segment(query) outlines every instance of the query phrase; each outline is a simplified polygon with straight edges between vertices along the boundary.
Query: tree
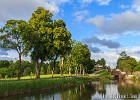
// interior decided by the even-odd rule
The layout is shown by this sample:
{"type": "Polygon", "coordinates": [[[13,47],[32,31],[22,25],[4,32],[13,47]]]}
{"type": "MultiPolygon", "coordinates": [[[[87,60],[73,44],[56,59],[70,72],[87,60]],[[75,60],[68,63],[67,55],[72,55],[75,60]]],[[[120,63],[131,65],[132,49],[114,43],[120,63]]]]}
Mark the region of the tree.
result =
{"type": "Polygon", "coordinates": [[[103,58],[99,59],[96,63],[96,64],[102,65],[103,69],[105,67],[106,63],[105,59],[103,58]]]}
{"type": "MultiPolygon", "coordinates": [[[[71,33],[66,29],[66,25],[63,20],[54,20],[53,22],[52,17],[53,15],[48,11],[50,10],[45,10],[44,8],[40,7],[32,14],[32,16],[28,22],[28,28],[27,26],[28,32],[23,35],[25,43],[26,41],[26,46],[29,51],[31,52],[31,56],[32,60],[36,62],[36,78],[39,78],[40,76],[40,70],[42,65],[44,61],[49,60],[53,61],[52,72],[53,73],[54,73],[55,64],[58,57],[60,56],[64,56],[64,55],[69,49],[69,41],[71,37],[71,33]]],[[[53,74],[52,75],[53,78],[53,74]]]]}
{"type": "Polygon", "coordinates": [[[8,20],[6,24],[1,30],[1,32],[4,34],[0,36],[0,47],[6,50],[11,50],[9,49],[16,50],[17,52],[19,57],[17,58],[19,58],[18,71],[18,79],[20,79],[21,75],[20,76],[21,70],[20,71],[21,63],[21,57],[25,50],[24,47],[25,49],[25,44],[22,40],[22,36],[25,31],[26,22],[22,20],[8,20]]]}
{"type": "Polygon", "coordinates": [[[140,63],[139,61],[137,65],[134,69],[134,71],[140,71],[140,63]]]}
{"type": "Polygon", "coordinates": [[[99,59],[96,63],[96,64],[102,65],[103,67],[104,68],[105,68],[106,62],[104,58],[99,59]]]}
{"type": "Polygon", "coordinates": [[[71,33],[67,30],[65,22],[63,20],[59,19],[60,20],[54,20],[54,24],[53,35],[53,44],[54,48],[53,46],[54,53],[53,51],[54,64],[58,56],[62,57],[61,58],[61,68],[60,66],[61,72],[61,77],[63,73],[64,62],[64,58],[66,55],[67,54],[70,52],[71,48],[71,33]]]}
{"type": "MultiPolygon", "coordinates": [[[[28,76],[33,70],[34,65],[31,63],[32,62],[22,60],[21,62],[21,66],[20,70],[21,68],[21,74],[20,72],[21,76],[25,75],[23,76],[27,75],[28,72],[28,76]],[[25,70],[26,70],[26,71],[25,72],[25,70]],[[26,74],[26,72],[27,72],[27,73],[26,74]]],[[[18,66],[19,61],[18,59],[15,63],[14,61],[14,65],[15,67],[18,66]]]]}
{"type": "Polygon", "coordinates": [[[119,68],[119,69],[124,71],[129,72],[132,74],[132,73],[137,65],[137,63],[135,59],[135,58],[129,56],[124,52],[123,51],[120,55],[120,57],[117,62],[117,68],[119,68]],[[123,55],[122,56],[122,54],[123,54],[123,55]]]}
{"type": "Polygon", "coordinates": [[[74,68],[75,64],[73,60],[73,57],[72,52],[74,47],[76,43],[76,41],[74,40],[70,40],[70,45],[71,49],[70,47],[69,51],[65,56],[65,62],[64,63],[65,67],[69,67],[67,68],[66,68],[68,72],[69,76],[71,76],[72,68],[73,66],[74,68]]]}
{"type": "Polygon", "coordinates": [[[0,60],[0,68],[4,68],[2,67],[8,68],[10,66],[10,62],[7,60],[0,60]]]}
{"type": "Polygon", "coordinates": [[[87,61],[87,72],[90,73],[91,73],[91,70],[92,72],[95,65],[96,61],[94,59],[90,59],[88,63],[87,61]]]}
{"type": "Polygon", "coordinates": [[[30,19],[28,22],[28,27],[27,25],[28,32],[27,32],[23,35],[24,39],[24,40],[26,43],[26,47],[31,53],[31,58],[36,64],[36,78],[40,78],[40,73],[41,67],[44,61],[46,61],[46,60],[49,56],[49,52],[51,51],[50,49],[52,46],[52,41],[51,41],[53,29],[53,22],[51,18],[52,18],[52,15],[49,10],[47,10],[41,7],[37,8],[37,10],[35,10],[30,19]]]}
{"type": "Polygon", "coordinates": [[[128,58],[126,57],[130,57],[125,53],[127,52],[123,51],[120,53],[120,58],[123,59],[128,58]]]}
{"type": "Polygon", "coordinates": [[[87,66],[87,64],[90,60],[90,57],[91,55],[87,45],[84,45],[80,42],[76,43],[76,44],[73,49],[72,52],[73,57],[73,61],[75,61],[80,68],[80,75],[82,72],[81,72],[83,68],[83,75],[84,73],[85,75],[85,70],[87,66]]]}

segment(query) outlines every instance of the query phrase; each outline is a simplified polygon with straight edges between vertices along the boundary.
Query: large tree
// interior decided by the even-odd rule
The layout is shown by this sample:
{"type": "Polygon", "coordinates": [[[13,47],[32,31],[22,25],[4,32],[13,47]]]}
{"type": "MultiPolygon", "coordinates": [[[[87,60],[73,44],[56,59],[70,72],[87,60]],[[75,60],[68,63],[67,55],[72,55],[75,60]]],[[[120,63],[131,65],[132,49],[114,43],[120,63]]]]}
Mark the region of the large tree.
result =
{"type": "Polygon", "coordinates": [[[85,73],[85,69],[87,69],[87,63],[91,60],[90,57],[91,55],[87,45],[84,45],[80,42],[76,43],[76,44],[73,49],[72,51],[73,59],[74,62],[78,64],[75,65],[78,65],[78,66],[76,66],[76,71],[77,69],[77,68],[79,65],[80,69],[80,75],[82,72],[81,72],[83,68],[83,73],[84,75],[85,73]]]}
{"type": "Polygon", "coordinates": [[[71,48],[70,39],[71,41],[71,33],[67,30],[65,22],[63,20],[59,19],[60,20],[54,20],[53,33],[52,37],[53,39],[52,38],[53,47],[51,51],[52,51],[52,57],[54,64],[52,67],[52,78],[53,76],[55,65],[56,59],[59,57],[61,57],[61,75],[63,74],[62,69],[63,71],[64,63],[64,56],[68,53],[70,52],[71,48]]]}
{"type": "Polygon", "coordinates": [[[71,48],[71,33],[67,30],[65,22],[63,20],[59,19],[60,20],[55,20],[54,23],[53,37],[54,39],[53,44],[54,42],[55,53],[61,57],[61,67],[60,65],[61,73],[61,77],[63,74],[64,62],[64,58],[66,55],[67,54],[70,52],[71,48]]]}
{"type": "Polygon", "coordinates": [[[32,60],[36,63],[36,78],[40,78],[40,74],[41,66],[45,60],[49,57],[50,49],[52,47],[51,36],[52,38],[53,26],[52,15],[49,10],[47,10],[41,7],[40,7],[38,8],[36,9],[38,10],[35,10],[28,22],[28,28],[27,26],[28,31],[29,32],[25,33],[23,37],[24,37],[24,41],[26,42],[26,46],[29,51],[31,52],[31,56],[32,60]]]}
{"type": "Polygon", "coordinates": [[[21,75],[20,76],[21,71],[20,66],[21,68],[21,57],[25,50],[24,47],[25,49],[25,44],[22,40],[22,36],[25,31],[26,22],[22,20],[8,20],[6,24],[1,30],[2,34],[3,33],[0,37],[0,47],[6,50],[11,50],[9,49],[14,50],[16,50],[19,56],[18,59],[19,57],[18,72],[18,79],[20,79],[21,75]]]}
{"type": "Polygon", "coordinates": [[[125,71],[129,73],[132,73],[133,72],[135,67],[137,66],[137,62],[136,62],[135,58],[128,56],[125,52],[121,52],[120,55],[120,56],[117,62],[117,68],[119,68],[121,70],[125,71]]]}
{"type": "Polygon", "coordinates": [[[26,41],[26,46],[29,51],[31,52],[31,56],[32,60],[36,62],[36,78],[38,78],[40,77],[40,73],[41,67],[44,61],[49,60],[50,60],[54,63],[52,65],[51,63],[52,71],[52,77],[53,77],[55,65],[56,61],[59,56],[63,56],[62,57],[69,51],[70,47],[69,42],[71,38],[71,33],[67,30],[66,25],[64,21],[59,19],[60,20],[54,20],[53,22],[52,17],[53,15],[47,10],[41,7],[39,7],[32,15],[32,16],[28,22],[28,28],[27,26],[28,32],[23,35],[25,43],[26,41]]]}

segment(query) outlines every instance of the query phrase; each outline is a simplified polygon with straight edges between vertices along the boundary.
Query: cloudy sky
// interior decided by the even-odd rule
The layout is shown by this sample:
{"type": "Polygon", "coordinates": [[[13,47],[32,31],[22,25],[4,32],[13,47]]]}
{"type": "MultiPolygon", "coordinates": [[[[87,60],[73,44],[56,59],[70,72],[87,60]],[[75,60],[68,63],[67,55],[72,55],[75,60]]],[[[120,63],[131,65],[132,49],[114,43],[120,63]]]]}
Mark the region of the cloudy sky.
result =
{"type": "MultiPolygon", "coordinates": [[[[119,55],[122,51],[126,51],[128,55],[132,56],[138,60],[140,60],[140,5],[140,0],[0,0],[0,27],[3,27],[7,20],[12,19],[23,19],[27,21],[31,16],[32,12],[38,7],[41,6],[45,8],[50,10],[53,14],[54,15],[53,19],[62,19],[66,22],[67,26],[67,28],[71,31],[73,40],[74,39],[80,41],[88,45],[89,48],[93,59],[97,60],[101,58],[105,58],[107,62],[107,65],[114,67],[116,66],[116,62],[119,56],[119,55]]],[[[16,52],[11,50],[12,51],[4,51],[0,48],[0,59],[16,60],[18,56],[16,52]]],[[[29,59],[29,57],[25,57],[22,59],[29,59]]]]}

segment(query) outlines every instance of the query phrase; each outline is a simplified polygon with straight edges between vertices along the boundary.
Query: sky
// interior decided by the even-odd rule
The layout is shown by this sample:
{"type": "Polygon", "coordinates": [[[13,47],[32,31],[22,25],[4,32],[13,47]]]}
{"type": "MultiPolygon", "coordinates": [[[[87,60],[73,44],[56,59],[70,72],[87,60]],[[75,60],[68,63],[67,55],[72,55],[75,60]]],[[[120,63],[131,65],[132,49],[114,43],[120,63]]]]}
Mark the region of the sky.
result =
{"type": "MultiPolygon", "coordinates": [[[[112,66],[110,67],[115,68],[118,57],[119,59],[119,55],[122,51],[126,51],[126,52],[129,56],[134,57],[138,62],[140,59],[140,19],[140,0],[0,0],[0,27],[4,26],[7,20],[14,19],[22,19],[28,21],[32,14],[37,8],[38,7],[43,7],[49,10],[54,14],[53,19],[63,19],[67,25],[67,29],[71,32],[72,36],[72,40],[73,39],[80,41],[84,44],[87,44],[91,52],[91,58],[97,60],[102,58],[106,58],[107,65],[112,66]]],[[[18,56],[17,55],[16,51],[11,50],[9,51],[5,51],[1,49],[0,50],[0,59],[16,60],[18,56]]],[[[27,57],[23,57],[24,60],[28,60],[31,58],[27,57]]]]}

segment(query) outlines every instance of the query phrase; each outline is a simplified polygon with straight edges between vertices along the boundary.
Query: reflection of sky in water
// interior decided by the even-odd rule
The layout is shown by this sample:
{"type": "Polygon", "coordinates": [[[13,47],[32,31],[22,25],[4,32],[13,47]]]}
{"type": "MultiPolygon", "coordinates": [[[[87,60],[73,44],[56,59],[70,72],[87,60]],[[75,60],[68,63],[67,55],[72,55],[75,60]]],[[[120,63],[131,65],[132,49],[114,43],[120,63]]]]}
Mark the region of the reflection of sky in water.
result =
{"type": "MultiPolygon", "coordinates": [[[[54,96],[51,96],[47,98],[46,96],[47,100],[60,100],[60,94],[56,94],[58,93],[54,94],[54,96]]],[[[42,98],[45,98],[41,100],[43,100],[46,98],[44,97],[42,98]]]]}
{"type": "MultiPolygon", "coordinates": [[[[118,88],[116,84],[108,84],[110,85],[106,85],[105,90],[106,88],[106,94],[105,95],[111,96],[113,94],[114,95],[118,94],[118,89],[116,88],[118,88]]],[[[96,94],[93,96],[92,97],[93,100],[109,100],[106,98],[103,99],[102,95],[100,94],[96,91],[96,94]]],[[[115,100],[115,99],[114,98],[114,100],[115,100]]],[[[117,100],[117,99],[116,98],[116,100],[117,100]]]]}
{"type": "MultiPolygon", "coordinates": [[[[119,93],[132,93],[137,94],[139,89],[140,88],[136,85],[137,86],[133,86],[133,84],[124,83],[124,82],[120,84],[116,84],[112,83],[107,84],[99,82],[92,82],[92,85],[87,85],[81,84],[80,86],[69,88],[65,90],[66,89],[60,89],[56,91],[39,93],[33,94],[15,96],[3,99],[4,100],[125,100],[117,97],[120,96],[119,93]],[[104,94],[105,98],[103,98],[102,94],[104,94]],[[137,92],[135,92],[136,90],[137,92]]],[[[139,99],[132,99],[135,100],[140,100],[140,99],[139,97],[139,99]]],[[[127,100],[132,100],[130,99],[124,99],[127,100]]],[[[140,97],[140,94],[139,96],[140,97]]]]}

